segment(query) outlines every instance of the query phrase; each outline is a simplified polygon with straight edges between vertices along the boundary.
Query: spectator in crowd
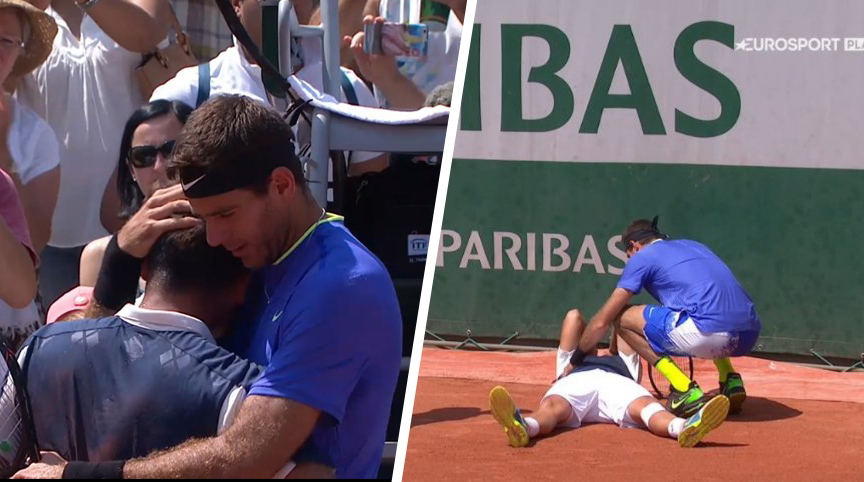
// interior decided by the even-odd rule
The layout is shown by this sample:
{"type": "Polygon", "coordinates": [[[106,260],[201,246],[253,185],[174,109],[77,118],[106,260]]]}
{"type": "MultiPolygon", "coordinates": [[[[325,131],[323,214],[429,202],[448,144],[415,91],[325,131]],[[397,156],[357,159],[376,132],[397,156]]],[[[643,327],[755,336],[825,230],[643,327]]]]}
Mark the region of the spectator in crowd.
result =
{"type": "MultiPolygon", "coordinates": [[[[209,61],[233,44],[233,37],[214,0],[170,0],[180,23],[188,37],[192,51],[200,61],[209,61]]],[[[339,17],[340,31],[345,35],[351,35],[362,29],[363,10],[367,0],[339,0],[339,17]]],[[[320,0],[292,0],[291,3],[299,25],[320,25],[320,0]]],[[[342,65],[349,69],[356,71],[356,63],[350,51],[344,48],[341,53],[342,65]]],[[[308,39],[295,39],[305,46],[308,39]]],[[[292,49],[297,50],[297,43],[292,43],[292,49]]]]}
{"type": "MultiPolygon", "coordinates": [[[[367,0],[338,0],[338,18],[340,30],[340,38],[347,36],[352,36],[363,29],[363,21],[367,0]]],[[[320,0],[294,0],[294,6],[300,25],[318,25],[322,23],[321,19],[320,0]]],[[[343,45],[340,51],[340,62],[342,66],[356,72],[360,72],[349,46],[343,45]]]]}
{"type": "MultiPolygon", "coordinates": [[[[101,207],[103,225],[112,227],[111,231],[116,232],[140,210],[145,200],[149,198],[158,190],[176,184],[168,180],[165,169],[177,137],[192,111],[191,107],[180,102],[159,100],[144,105],[133,113],[126,123],[121,140],[117,165],[104,193],[101,207]]],[[[104,237],[88,244],[81,257],[79,282],[83,286],[95,286],[105,249],[111,237],[104,237]]]]}
{"type": "MultiPolygon", "coordinates": [[[[172,79],[154,91],[151,100],[164,99],[179,101],[196,107],[205,98],[226,94],[238,94],[247,96],[269,105],[275,105],[275,101],[267,91],[263,82],[261,68],[250,57],[242,46],[236,45],[225,50],[209,63],[209,88],[202,87],[209,95],[198,96],[202,88],[199,84],[200,71],[197,67],[183,69],[172,79]]],[[[301,57],[295,60],[298,64],[299,70],[295,70],[295,76],[300,80],[309,84],[319,91],[323,91],[323,73],[321,63],[321,49],[320,42],[304,42],[301,57]]],[[[260,0],[232,0],[235,11],[244,27],[258,47],[262,46],[262,13],[260,0]]],[[[342,92],[343,100],[347,102],[351,97],[356,98],[356,104],[373,108],[378,106],[373,94],[362,80],[351,71],[343,68],[342,72],[351,86],[352,93],[342,92]]],[[[370,152],[354,152],[350,157],[351,175],[386,168],[387,156],[370,152]]]]}
{"type": "MultiPolygon", "coordinates": [[[[54,211],[59,187],[58,144],[55,135],[47,123],[8,94],[0,92],[0,170],[5,171],[3,179],[11,179],[15,187],[4,195],[17,191],[24,214],[16,228],[24,228],[28,244],[36,259],[50,238],[52,216],[54,211]]],[[[52,42],[57,30],[56,24],[50,16],[21,0],[0,0],[0,84],[4,84],[8,79],[26,74],[37,68],[50,55],[52,42]]],[[[9,339],[20,341],[39,326],[41,319],[33,293],[23,306],[18,298],[8,305],[5,297],[0,297],[0,325],[9,339]]],[[[0,276],[6,278],[3,283],[8,286],[15,281],[14,276],[0,268],[0,276]]],[[[29,285],[26,277],[21,280],[22,292],[27,293],[29,285]]]]}
{"type": "MultiPolygon", "coordinates": [[[[128,305],[114,317],[48,325],[34,334],[19,353],[41,450],[55,452],[66,460],[98,462],[143,457],[194,438],[211,437],[228,429],[253,382],[260,376],[260,368],[219,347],[215,341],[229,329],[244,298],[249,274],[240,261],[223,248],[209,247],[203,225],[164,234],[152,248],[145,264],[149,285],[140,307],[128,305]]],[[[284,478],[295,466],[291,461],[283,469],[269,474],[284,478]]],[[[67,475],[76,476],[75,463],[66,468],[67,475]]]]}
{"type": "MultiPolygon", "coordinates": [[[[344,37],[342,45],[350,45],[362,76],[374,85],[376,96],[381,106],[401,110],[414,110],[422,107],[427,96],[435,87],[455,80],[456,69],[467,0],[439,0],[451,8],[451,13],[445,29],[441,31],[429,30],[428,56],[424,59],[363,53],[363,46],[365,35],[361,30],[352,37],[344,37]]],[[[363,20],[364,24],[375,22],[393,22],[406,23],[410,20],[405,13],[410,10],[419,10],[420,0],[368,0],[365,11],[368,15],[363,20]],[[377,11],[377,18],[371,13],[377,11]]]]}
{"type": "Polygon", "coordinates": [[[86,312],[92,298],[93,287],[79,286],[68,292],[55,301],[48,310],[47,315],[46,324],[64,321],[69,321],[86,318],[86,312]]]}
{"type": "MultiPolygon", "coordinates": [[[[59,147],[54,133],[45,121],[10,95],[0,93],[0,168],[6,171],[16,183],[27,218],[31,239],[38,255],[46,245],[51,235],[51,222],[56,203],[60,180],[59,157],[59,147]]],[[[10,77],[19,77],[32,71],[48,58],[57,26],[50,16],[21,0],[0,0],[0,84],[4,84],[10,77]]]]}
{"type": "MultiPolygon", "coordinates": [[[[35,269],[36,257],[31,245],[25,217],[19,201],[15,187],[11,179],[4,171],[0,169],[0,274],[0,300],[15,308],[23,308],[33,301],[36,291],[36,274],[35,269]]],[[[6,326],[6,320],[0,320],[4,323],[0,327],[4,335],[9,336],[15,327],[6,326]]]]}
{"type": "MultiPolygon", "coordinates": [[[[232,428],[214,438],[196,440],[169,451],[126,463],[121,472],[125,478],[174,477],[269,477],[292,459],[314,460],[335,468],[338,478],[371,478],[377,474],[384,446],[385,433],[401,361],[401,317],[392,282],[384,266],[345,229],[339,217],[326,213],[309,193],[293,143],[293,132],[278,113],[245,96],[224,96],[210,100],[192,114],[177,143],[168,176],[178,176],[195,210],[205,219],[208,243],[228,248],[246,267],[261,270],[261,276],[251,293],[248,322],[238,324],[225,344],[240,356],[266,366],[263,375],[252,386],[232,428]]],[[[61,468],[37,464],[27,469],[27,476],[58,476],[61,468]]],[[[138,245],[148,253],[153,242],[142,232],[138,245]]],[[[117,264],[106,254],[106,268],[117,264]]]]}
{"type": "Polygon", "coordinates": [[[28,0],[56,20],[59,29],[55,37],[51,56],[36,71],[17,82],[17,99],[48,122],[60,141],[60,162],[61,170],[59,196],[53,219],[51,238],[41,257],[40,286],[43,306],[47,306],[77,284],[80,256],[86,244],[107,234],[100,221],[100,206],[104,189],[112,173],[124,123],[143,100],[133,71],[142,62],[142,54],[151,52],[166,38],[170,28],[170,9],[166,0],[28,0]]]}
{"type": "Polygon", "coordinates": [[[193,53],[199,61],[209,61],[225,49],[232,45],[232,35],[221,14],[214,0],[170,0],[180,23],[188,37],[190,47],[193,53]]]}
{"type": "MultiPolygon", "coordinates": [[[[393,109],[412,110],[422,107],[427,95],[437,86],[456,80],[456,65],[459,58],[459,45],[462,40],[462,25],[465,19],[466,0],[439,0],[451,8],[451,12],[445,29],[441,31],[429,29],[429,50],[426,58],[398,57],[375,54],[369,55],[363,52],[364,32],[358,32],[352,37],[345,37],[342,44],[350,46],[359,67],[361,75],[375,86],[375,94],[381,106],[393,109]]],[[[364,24],[375,22],[409,22],[406,12],[420,9],[420,0],[368,0],[365,11],[368,15],[362,20],[364,24]],[[371,12],[377,12],[377,17],[373,16],[371,12]]]]}

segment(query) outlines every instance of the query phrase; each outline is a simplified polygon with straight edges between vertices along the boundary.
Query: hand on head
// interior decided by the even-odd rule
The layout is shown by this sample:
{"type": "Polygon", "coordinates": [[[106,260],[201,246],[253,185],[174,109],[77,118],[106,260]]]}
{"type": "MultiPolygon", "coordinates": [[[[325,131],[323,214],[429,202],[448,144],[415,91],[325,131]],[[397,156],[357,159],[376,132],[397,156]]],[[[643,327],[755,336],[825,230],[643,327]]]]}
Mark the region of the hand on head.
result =
{"type": "Polygon", "coordinates": [[[125,252],[137,258],[145,258],[154,244],[164,233],[175,230],[189,228],[204,221],[193,216],[191,206],[184,193],[181,185],[177,184],[171,187],[160,189],[147,199],[140,209],[126,224],[118,234],[118,245],[125,252]]]}

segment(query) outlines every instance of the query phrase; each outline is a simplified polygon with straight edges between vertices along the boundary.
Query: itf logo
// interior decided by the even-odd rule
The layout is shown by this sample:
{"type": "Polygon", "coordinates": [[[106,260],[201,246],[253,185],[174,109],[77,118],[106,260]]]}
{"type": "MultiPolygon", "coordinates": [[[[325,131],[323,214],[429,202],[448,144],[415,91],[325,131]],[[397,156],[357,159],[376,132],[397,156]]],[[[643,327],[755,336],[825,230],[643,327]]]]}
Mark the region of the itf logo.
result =
{"type": "Polygon", "coordinates": [[[424,260],[428,252],[429,242],[430,235],[421,235],[413,234],[408,236],[408,254],[409,258],[420,257],[424,260]]]}

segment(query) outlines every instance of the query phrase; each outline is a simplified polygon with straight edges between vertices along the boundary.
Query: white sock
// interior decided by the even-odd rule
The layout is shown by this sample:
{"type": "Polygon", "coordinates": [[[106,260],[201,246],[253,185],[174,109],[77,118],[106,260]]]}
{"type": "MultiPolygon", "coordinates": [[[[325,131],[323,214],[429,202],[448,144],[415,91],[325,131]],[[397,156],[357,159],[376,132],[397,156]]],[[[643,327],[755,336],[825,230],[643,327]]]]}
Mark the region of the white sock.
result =
{"type": "Polygon", "coordinates": [[[539,434],[540,428],[539,424],[534,418],[528,417],[524,417],[524,421],[526,422],[527,427],[526,427],[529,437],[530,438],[534,438],[539,434]]]}
{"type": "Polygon", "coordinates": [[[677,439],[684,427],[686,421],[682,418],[674,418],[670,423],[668,427],[668,432],[671,437],[677,439]]]}

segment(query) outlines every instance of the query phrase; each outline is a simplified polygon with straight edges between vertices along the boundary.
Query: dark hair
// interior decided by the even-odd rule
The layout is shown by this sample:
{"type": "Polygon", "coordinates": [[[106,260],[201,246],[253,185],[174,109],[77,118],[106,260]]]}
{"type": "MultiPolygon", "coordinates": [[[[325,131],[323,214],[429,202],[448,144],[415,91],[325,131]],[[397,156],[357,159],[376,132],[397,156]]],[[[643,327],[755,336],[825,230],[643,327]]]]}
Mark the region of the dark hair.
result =
{"type": "Polygon", "coordinates": [[[203,223],[195,227],[168,232],[160,237],[149,252],[147,259],[149,275],[148,284],[153,284],[163,290],[181,294],[196,293],[215,295],[233,286],[248,272],[240,260],[222,247],[213,247],[208,244],[206,237],[206,229],[203,223]]]}
{"type": "Polygon", "coordinates": [[[128,153],[132,146],[132,140],[135,132],[140,125],[148,121],[171,113],[179,120],[181,124],[185,124],[194,109],[188,105],[179,101],[157,100],[144,105],[133,113],[128,120],[122,134],[117,172],[117,188],[121,203],[120,217],[126,221],[139,210],[144,200],[144,195],[137,183],[133,180],[131,170],[128,164],[128,153]]]}
{"type": "Polygon", "coordinates": [[[622,236],[622,241],[625,251],[630,249],[630,241],[644,243],[652,241],[656,239],[665,239],[668,237],[659,231],[657,227],[658,217],[655,217],[653,220],[641,219],[634,220],[625,230],[622,236]]]}
{"type": "Polygon", "coordinates": [[[258,101],[239,95],[225,95],[211,98],[192,114],[177,141],[172,159],[167,168],[168,176],[174,179],[214,174],[226,179],[242,179],[236,187],[250,189],[257,193],[266,192],[266,185],[273,170],[279,167],[287,167],[293,175],[298,186],[306,187],[302,164],[295,151],[294,134],[289,124],[274,110],[258,101]]]}

